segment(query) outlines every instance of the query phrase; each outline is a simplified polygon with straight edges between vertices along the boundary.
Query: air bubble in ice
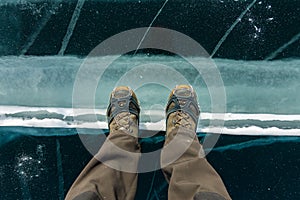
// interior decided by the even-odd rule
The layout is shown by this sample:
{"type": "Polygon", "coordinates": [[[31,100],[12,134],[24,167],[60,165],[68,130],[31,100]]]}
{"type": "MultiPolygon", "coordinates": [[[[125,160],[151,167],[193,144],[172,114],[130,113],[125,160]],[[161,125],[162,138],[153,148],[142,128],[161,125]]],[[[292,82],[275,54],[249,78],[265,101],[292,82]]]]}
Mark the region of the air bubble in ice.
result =
{"type": "Polygon", "coordinates": [[[24,154],[19,157],[17,157],[17,159],[15,167],[15,171],[22,179],[26,178],[24,179],[30,180],[36,177],[39,177],[44,169],[42,165],[42,162],[38,159],[36,159],[31,156],[25,155],[24,154]]]}
{"type": "Polygon", "coordinates": [[[38,156],[39,160],[44,160],[44,156],[45,146],[44,144],[39,144],[38,146],[37,144],[36,151],[36,155],[38,156]]]}

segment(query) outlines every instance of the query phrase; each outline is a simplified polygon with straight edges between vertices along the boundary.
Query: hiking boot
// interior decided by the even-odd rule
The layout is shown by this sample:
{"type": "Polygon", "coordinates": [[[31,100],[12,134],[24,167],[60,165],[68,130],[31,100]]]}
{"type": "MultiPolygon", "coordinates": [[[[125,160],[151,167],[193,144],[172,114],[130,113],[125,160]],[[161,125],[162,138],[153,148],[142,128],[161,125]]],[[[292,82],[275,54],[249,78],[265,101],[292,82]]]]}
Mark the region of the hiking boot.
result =
{"type": "Polygon", "coordinates": [[[166,135],[168,136],[173,129],[177,128],[181,128],[183,127],[192,131],[196,132],[200,112],[197,100],[197,96],[195,92],[192,87],[193,86],[187,85],[177,85],[172,91],[169,97],[168,103],[166,107],[166,135]]]}
{"type": "Polygon", "coordinates": [[[109,105],[107,111],[107,115],[109,128],[110,132],[119,131],[117,130],[124,131],[127,133],[136,137],[138,136],[139,115],[140,111],[139,103],[135,94],[129,87],[125,86],[120,86],[116,88],[115,88],[111,94],[110,99],[109,105]]]}

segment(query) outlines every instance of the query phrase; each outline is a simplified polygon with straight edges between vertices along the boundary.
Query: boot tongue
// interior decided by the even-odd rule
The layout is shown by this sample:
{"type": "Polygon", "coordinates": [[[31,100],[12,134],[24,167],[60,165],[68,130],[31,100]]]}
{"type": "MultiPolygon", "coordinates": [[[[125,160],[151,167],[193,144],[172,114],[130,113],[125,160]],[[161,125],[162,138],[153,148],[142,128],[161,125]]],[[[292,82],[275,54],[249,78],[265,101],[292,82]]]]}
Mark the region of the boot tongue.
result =
{"type": "Polygon", "coordinates": [[[186,105],[187,100],[178,100],[180,106],[182,106],[182,107],[186,105]]]}
{"type": "Polygon", "coordinates": [[[177,88],[179,89],[175,90],[174,95],[179,98],[178,100],[179,105],[181,106],[185,106],[187,102],[187,100],[183,99],[180,98],[180,97],[184,98],[191,97],[192,95],[192,93],[190,89],[185,87],[181,88],[177,88]]]}

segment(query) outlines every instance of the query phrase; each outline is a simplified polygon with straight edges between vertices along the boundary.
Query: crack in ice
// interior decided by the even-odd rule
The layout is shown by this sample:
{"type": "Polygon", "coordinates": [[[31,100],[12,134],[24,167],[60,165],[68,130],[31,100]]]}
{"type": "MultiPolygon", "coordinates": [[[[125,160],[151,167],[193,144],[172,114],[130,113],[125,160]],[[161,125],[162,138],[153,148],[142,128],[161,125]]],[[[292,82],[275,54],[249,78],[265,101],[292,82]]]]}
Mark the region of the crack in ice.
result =
{"type": "Polygon", "coordinates": [[[300,39],[300,32],[293,37],[292,38],[292,39],[283,45],[275,51],[272,53],[266,58],[264,59],[267,60],[271,60],[277,57],[279,53],[280,53],[284,50],[289,46],[295,42],[300,39]]]}
{"type": "Polygon", "coordinates": [[[74,10],[73,14],[68,27],[67,30],[67,31],[63,39],[61,48],[58,54],[59,55],[64,55],[66,49],[69,43],[70,39],[73,34],[73,32],[77,23],[78,18],[79,18],[81,10],[85,2],[85,0],[78,0],[76,7],[74,10]]]}
{"type": "Polygon", "coordinates": [[[256,147],[270,145],[275,143],[294,142],[298,143],[300,142],[300,138],[298,137],[269,137],[265,138],[262,138],[248,141],[235,144],[230,144],[225,146],[215,147],[212,149],[205,149],[205,151],[210,150],[219,152],[223,152],[229,150],[240,150],[253,147],[256,147]]]}
{"type": "Polygon", "coordinates": [[[60,2],[61,4],[61,0],[60,0],[55,3],[54,4],[46,14],[46,16],[40,20],[38,25],[35,31],[30,36],[27,40],[20,53],[22,55],[26,54],[31,46],[33,45],[37,38],[40,33],[46,25],[47,24],[51,17],[54,13],[51,11],[57,7],[60,2]]]}
{"type": "Polygon", "coordinates": [[[59,139],[56,139],[56,147],[57,165],[58,181],[58,198],[59,200],[63,200],[64,198],[64,182],[63,173],[62,160],[61,155],[60,144],[59,139]]]}
{"type": "Polygon", "coordinates": [[[149,25],[141,40],[136,49],[134,53],[134,55],[136,54],[144,40],[150,30],[150,29],[155,21],[162,11],[165,6],[169,0],[166,0],[162,6],[158,11],[157,13],[149,25]]]}
{"type": "Polygon", "coordinates": [[[212,58],[221,46],[228,36],[236,26],[241,20],[244,16],[252,7],[256,2],[258,0],[254,0],[252,3],[247,6],[247,7],[240,15],[231,26],[225,33],[221,39],[219,41],[213,51],[210,57],[211,58],[212,58]]]}

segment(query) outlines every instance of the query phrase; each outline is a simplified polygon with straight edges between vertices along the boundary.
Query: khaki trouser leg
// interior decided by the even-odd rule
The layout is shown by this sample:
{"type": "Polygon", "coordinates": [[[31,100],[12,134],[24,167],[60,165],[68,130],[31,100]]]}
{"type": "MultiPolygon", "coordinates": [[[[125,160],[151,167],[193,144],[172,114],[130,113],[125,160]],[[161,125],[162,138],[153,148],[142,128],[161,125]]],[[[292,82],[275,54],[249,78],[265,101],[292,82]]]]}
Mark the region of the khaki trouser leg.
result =
{"type": "Polygon", "coordinates": [[[179,129],[174,129],[169,135],[167,139],[166,137],[165,148],[169,143],[173,143],[169,150],[163,150],[161,160],[164,174],[169,184],[168,195],[168,199],[174,200],[208,199],[231,199],[220,177],[204,157],[202,146],[197,139],[196,134],[186,129],[181,128],[179,129]],[[187,149],[176,161],[171,163],[168,159],[175,153],[182,150],[184,144],[190,144],[187,149]],[[171,142],[175,135],[178,135],[179,138],[171,142]]]}
{"type": "Polygon", "coordinates": [[[126,153],[127,152],[140,153],[140,148],[138,144],[137,138],[129,135],[121,131],[116,131],[118,132],[112,134],[111,132],[108,138],[104,143],[99,152],[87,165],[73,184],[66,197],[66,200],[98,200],[102,199],[113,200],[119,199],[120,200],[133,200],[135,195],[137,186],[137,173],[133,173],[137,168],[139,155],[133,157],[126,153]],[[121,153],[116,150],[116,146],[124,150],[125,153],[121,153]],[[131,171],[129,172],[123,172],[125,171],[131,171]]]}

